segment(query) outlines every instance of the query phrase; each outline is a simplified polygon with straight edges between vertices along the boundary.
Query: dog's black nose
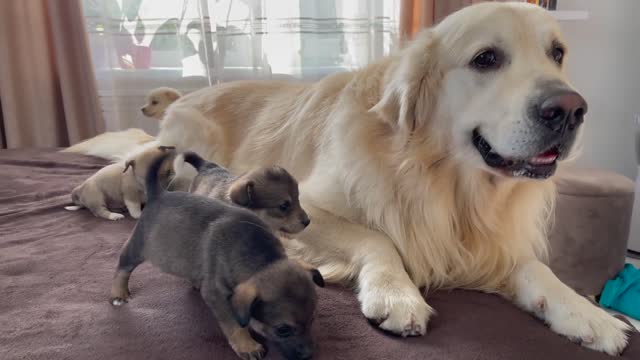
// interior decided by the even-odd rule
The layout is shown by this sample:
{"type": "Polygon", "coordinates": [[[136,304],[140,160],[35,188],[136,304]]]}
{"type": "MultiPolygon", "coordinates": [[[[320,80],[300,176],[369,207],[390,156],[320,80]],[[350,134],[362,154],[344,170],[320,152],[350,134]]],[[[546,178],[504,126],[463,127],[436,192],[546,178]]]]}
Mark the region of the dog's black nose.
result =
{"type": "Polygon", "coordinates": [[[309,218],[304,218],[306,219],[302,220],[302,223],[305,227],[309,225],[311,221],[309,218]]]}
{"type": "Polygon", "coordinates": [[[573,91],[567,90],[562,90],[544,99],[539,107],[538,116],[539,121],[546,127],[555,132],[561,133],[566,130],[573,131],[583,122],[585,114],[587,110],[587,106],[586,102],[581,95],[573,91]]]}

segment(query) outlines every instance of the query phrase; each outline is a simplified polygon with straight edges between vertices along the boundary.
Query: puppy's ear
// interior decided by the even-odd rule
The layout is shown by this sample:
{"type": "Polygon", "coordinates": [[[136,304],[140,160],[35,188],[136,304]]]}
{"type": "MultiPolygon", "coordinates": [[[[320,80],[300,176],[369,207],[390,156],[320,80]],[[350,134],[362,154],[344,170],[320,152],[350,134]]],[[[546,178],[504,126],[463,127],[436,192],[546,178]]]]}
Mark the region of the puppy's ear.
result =
{"type": "Polygon", "coordinates": [[[324,279],[321,274],[316,268],[309,270],[312,276],[312,279],[315,284],[320,287],[325,287],[325,284],[324,279]]]}
{"type": "Polygon", "coordinates": [[[250,207],[252,203],[254,195],[254,189],[255,185],[253,181],[248,179],[239,179],[233,182],[229,190],[229,195],[232,202],[241,206],[250,207]]]}
{"type": "Polygon", "coordinates": [[[236,286],[231,299],[231,305],[234,317],[241,327],[245,327],[249,324],[253,309],[259,300],[258,297],[258,292],[255,283],[251,279],[236,286]]]}
{"type": "Polygon", "coordinates": [[[409,136],[418,128],[426,123],[431,115],[436,105],[437,91],[442,75],[437,59],[437,42],[432,31],[426,29],[415,38],[402,52],[396,63],[392,63],[388,69],[383,80],[384,89],[380,99],[369,111],[377,113],[380,117],[403,135],[409,136]]]}
{"type": "Polygon", "coordinates": [[[177,99],[181,96],[179,95],[181,94],[176,91],[167,91],[166,94],[167,98],[172,101],[178,100],[177,99]]]}
{"type": "Polygon", "coordinates": [[[128,160],[125,164],[125,169],[124,167],[123,174],[124,172],[125,174],[130,167],[134,172],[135,170],[135,160],[131,159],[133,160],[128,160]]]}
{"type": "Polygon", "coordinates": [[[310,272],[313,281],[317,286],[321,287],[325,287],[325,284],[324,279],[320,272],[315,268],[311,265],[307,263],[302,261],[298,261],[299,264],[308,271],[310,272]]]}

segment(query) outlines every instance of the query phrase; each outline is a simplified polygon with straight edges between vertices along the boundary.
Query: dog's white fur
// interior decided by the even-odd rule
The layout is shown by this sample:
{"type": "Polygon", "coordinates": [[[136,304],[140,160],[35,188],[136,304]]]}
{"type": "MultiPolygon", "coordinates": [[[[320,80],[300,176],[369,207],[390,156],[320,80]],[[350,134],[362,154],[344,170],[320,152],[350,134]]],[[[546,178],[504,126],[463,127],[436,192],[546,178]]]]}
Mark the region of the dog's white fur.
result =
{"type": "Polygon", "coordinates": [[[134,128],[121,131],[107,132],[81,142],[61,151],[66,152],[82,154],[94,156],[116,161],[127,158],[127,155],[141,145],[146,144],[155,140],[155,138],[140,129],[134,128]]]}
{"type": "Polygon", "coordinates": [[[418,288],[460,287],[498,293],[547,322],[554,331],[581,342],[584,346],[611,354],[619,353],[627,344],[626,325],[590,303],[560,282],[540,260],[546,254],[546,227],[556,191],[552,182],[500,176],[487,167],[469,139],[472,128],[482,126],[484,136],[502,153],[513,156],[525,150],[529,128],[521,123],[526,102],[540,78],[568,82],[561,68],[549,58],[548,49],[553,39],[562,40],[558,25],[543,9],[525,4],[484,3],[458,11],[433,28],[422,33],[401,52],[354,73],[336,74],[313,84],[262,82],[237,82],[204,89],[181,98],[168,109],[157,140],[161,143],[195,151],[237,172],[271,164],[283,165],[300,181],[303,206],[313,220],[310,227],[290,243],[289,253],[319,267],[326,280],[356,282],[362,310],[367,318],[379,320],[381,328],[403,335],[423,335],[433,310],[424,300],[418,288]],[[502,46],[509,54],[508,68],[488,74],[477,73],[467,65],[475,53],[488,46],[502,46]]]}

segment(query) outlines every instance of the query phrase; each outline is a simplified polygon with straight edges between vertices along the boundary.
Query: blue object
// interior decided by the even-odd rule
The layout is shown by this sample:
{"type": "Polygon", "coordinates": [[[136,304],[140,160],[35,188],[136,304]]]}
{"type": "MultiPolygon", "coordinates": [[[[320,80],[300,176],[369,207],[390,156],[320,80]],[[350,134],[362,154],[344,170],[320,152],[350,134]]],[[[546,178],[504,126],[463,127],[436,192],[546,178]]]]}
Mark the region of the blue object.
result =
{"type": "Polygon", "coordinates": [[[606,282],[599,301],[601,306],[612,309],[636,319],[640,320],[640,269],[635,268],[632,264],[626,264],[621,272],[613,279],[606,282]]]}

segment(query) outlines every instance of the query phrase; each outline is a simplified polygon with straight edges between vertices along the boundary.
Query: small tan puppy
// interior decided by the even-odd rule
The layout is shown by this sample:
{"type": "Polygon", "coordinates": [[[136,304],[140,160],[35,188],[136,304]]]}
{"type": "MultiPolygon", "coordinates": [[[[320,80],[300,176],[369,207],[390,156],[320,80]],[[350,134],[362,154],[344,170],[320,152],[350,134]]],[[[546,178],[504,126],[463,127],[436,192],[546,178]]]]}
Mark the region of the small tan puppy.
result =
{"type": "Polygon", "coordinates": [[[146,104],[140,109],[145,116],[161,120],[164,115],[166,108],[182,96],[182,95],[178,90],[167,87],[162,87],[151,90],[146,97],[146,104]]]}
{"type": "MultiPolygon", "coordinates": [[[[136,219],[140,217],[142,210],[142,204],[146,201],[144,179],[153,160],[160,154],[172,148],[153,146],[133,155],[128,160],[108,165],[97,172],[72,191],[71,196],[74,206],[65,206],[66,210],[74,211],[84,208],[89,209],[95,216],[110,220],[119,220],[124,218],[123,214],[112,210],[127,210],[131,216],[136,219]]],[[[167,160],[161,167],[160,179],[162,186],[167,187],[173,176],[173,168],[172,161],[167,160]]]]}

